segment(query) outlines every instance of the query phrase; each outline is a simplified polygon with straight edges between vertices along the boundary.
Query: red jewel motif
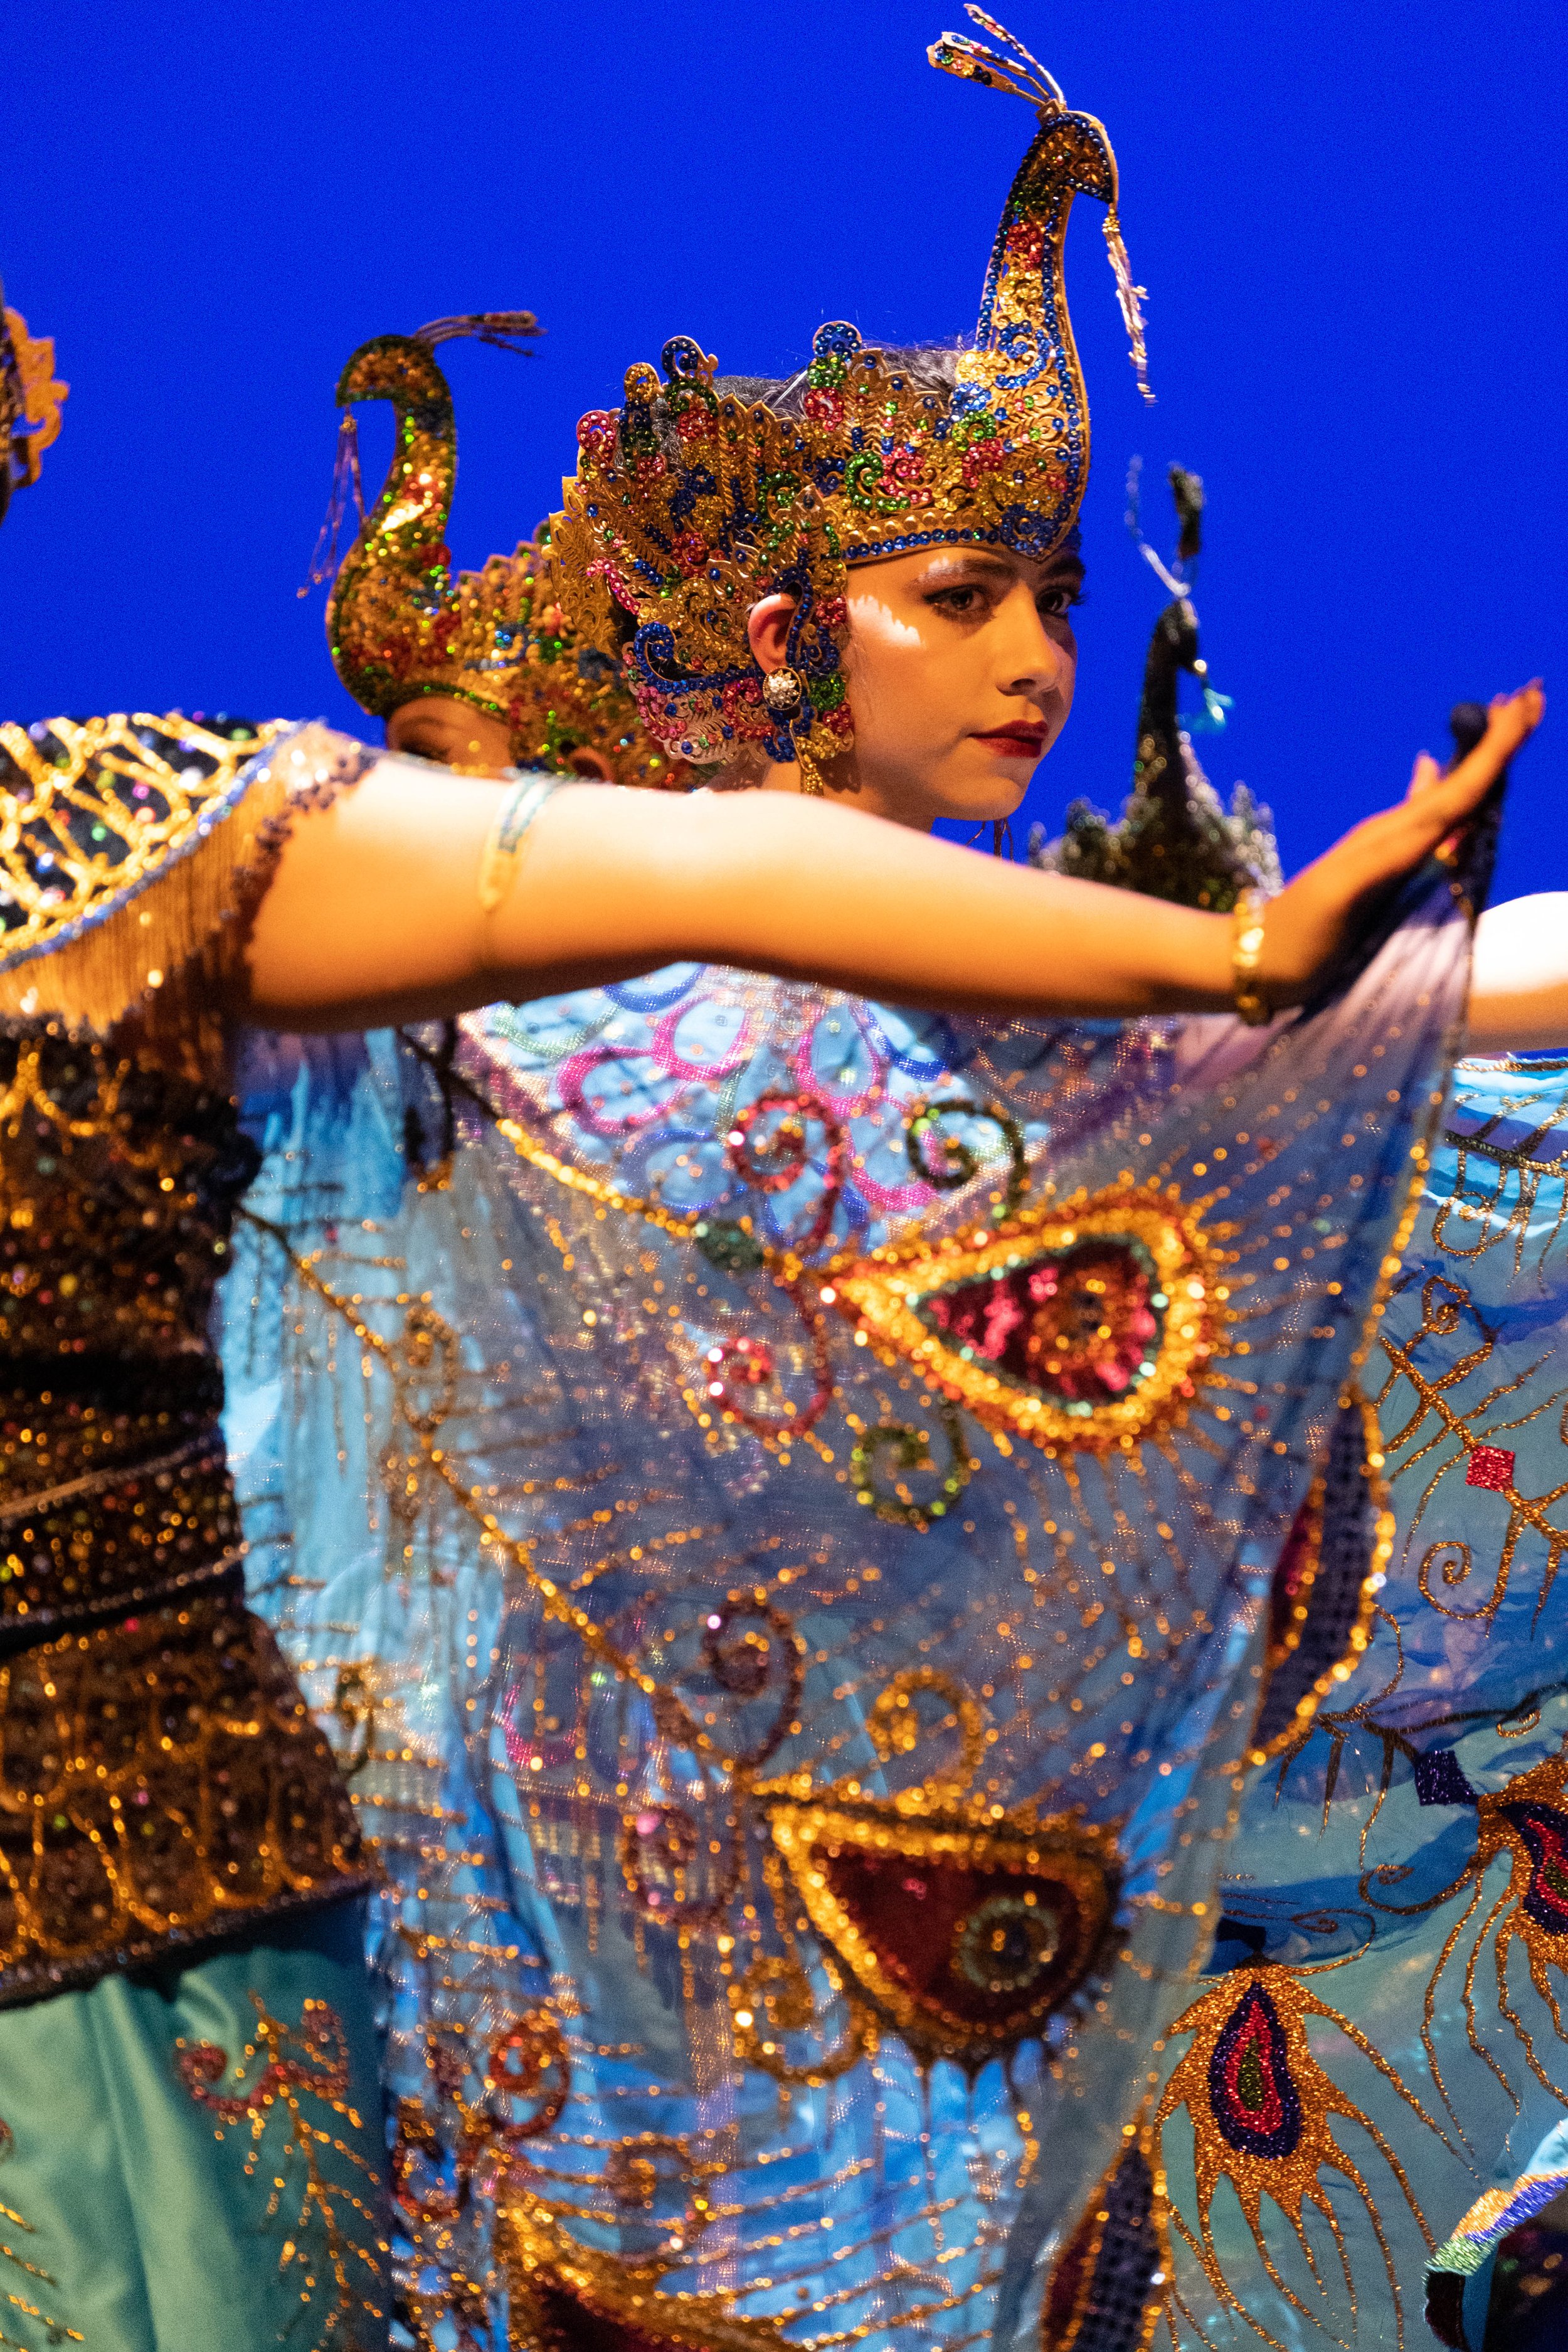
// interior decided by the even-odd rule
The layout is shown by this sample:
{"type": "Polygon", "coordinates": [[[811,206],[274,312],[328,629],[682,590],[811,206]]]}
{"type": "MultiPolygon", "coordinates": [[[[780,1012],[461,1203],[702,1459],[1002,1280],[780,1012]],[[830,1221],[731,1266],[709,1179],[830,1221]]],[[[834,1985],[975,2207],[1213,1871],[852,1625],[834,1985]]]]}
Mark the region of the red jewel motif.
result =
{"type": "Polygon", "coordinates": [[[689,2352],[748,2352],[752,2347],[783,2346],[784,2340],[770,2331],[753,2331],[739,2321],[727,2324],[714,2313],[699,2322],[704,2330],[700,2336],[689,2333],[689,2315],[673,2296],[668,2298],[668,2328],[615,2314],[573,2294],[557,2280],[543,2280],[537,2300],[542,2322],[542,2341],[550,2352],[675,2352],[679,2347],[689,2352]]]}
{"type": "Polygon", "coordinates": [[[1005,247],[1008,262],[1020,268],[1032,269],[1039,266],[1044,248],[1044,227],[1037,216],[1028,216],[1013,224],[1006,232],[1005,247]]]}
{"type": "Polygon", "coordinates": [[[837,1301],[888,1360],[909,1360],[953,1402],[983,1421],[1040,1444],[1100,1452],[1136,1444],[1188,1412],[1211,1360],[1224,1352],[1229,1296],[1221,1256],[1190,1211],[1170,1192],[1113,1190],[1079,1202],[1019,1211],[993,1228],[929,1242],[918,1235],[883,1247],[836,1277],[837,1301]]]}
{"type": "Polygon", "coordinates": [[[998,470],[1005,461],[1005,448],[1000,437],[994,436],[985,439],[972,441],[964,451],[962,461],[963,478],[966,484],[973,486],[986,474],[998,470]]]}
{"type": "Polygon", "coordinates": [[[955,1343],[1019,1381],[1065,1401],[1102,1402],[1123,1394],[1141,1378],[1158,1343],[1161,1323],[1149,1303],[1154,1289],[1152,1260],[1133,1244],[1111,1239],[1093,1242],[1001,1276],[966,1282],[931,1298],[926,1310],[931,1321],[955,1343]]]}
{"type": "Polygon", "coordinates": [[[1512,1482],[1515,1456],[1513,1450],[1481,1444],[1470,1449],[1465,1482],[1469,1486],[1494,1491],[1506,1491],[1512,1482]]]}
{"type": "Polygon", "coordinates": [[[563,2229],[549,2208],[525,2188],[499,2200],[498,2243],[506,2262],[516,2338],[541,2352],[791,2352],[790,2343],[769,2320],[739,2316],[729,2295],[660,2292],[660,2282],[675,2253],[637,2263],[590,2248],[563,2229]]]}
{"type": "Polygon", "coordinates": [[[1066,1814],[1029,1825],[957,1811],[912,1814],[896,1805],[785,1805],[770,1811],[770,1825],[814,1927],[853,1978],[859,1997],[921,2056],[977,2065],[1036,2033],[1073,1999],[1093,1974],[1115,1915],[1120,1866],[1113,1833],[1066,1814]]]}

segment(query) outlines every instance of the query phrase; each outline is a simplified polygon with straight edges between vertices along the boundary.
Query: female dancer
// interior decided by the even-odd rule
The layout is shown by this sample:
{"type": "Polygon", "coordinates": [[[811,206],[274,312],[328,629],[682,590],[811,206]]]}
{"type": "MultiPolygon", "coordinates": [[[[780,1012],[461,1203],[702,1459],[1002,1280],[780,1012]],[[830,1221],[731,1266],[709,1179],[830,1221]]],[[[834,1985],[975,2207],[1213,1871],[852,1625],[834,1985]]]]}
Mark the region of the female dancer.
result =
{"type": "MultiPolygon", "coordinates": [[[[1140,2123],[1126,2066],[1172,2014],[1158,1986],[1210,1907],[1216,1815],[1200,1760],[1230,1718],[1248,1602],[1235,1563],[1267,1557],[1311,1470],[1394,1222],[1451,982],[1405,946],[1342,1016],[1250,1059],[1232,1037],[1196,1079],[1183,1073],[1201,1043],[1042,1033],[1030,1047],[711,972],[467,1023],[437,1125],[495,1110],[515,1207],[453,1182],[451,1218],[466,1240],[486,1216],[496,1261],[538,1305],[486,1302],[488,1351],[524,1367],[548,1411],[505,1443],[443,1393],[442,1443],[484,1463],[485,1533],[519,1571],[503,1611],[467,1591],[470,1785],[489,1780],[499,1853],[476,1864],[466,1939],[454,1849],[410,1843],[405,1927],[418,1939],[400,2166],[405,2214],[431,2268],[489,2180],[525,2330],[548,2342],[590,2326],[752,2344],[830,2307],[860,2336],[1029,2325],[1032,2254],[1140,2123]],[[1248,1297],[1250,1367],[1210,1378],[1206,1338],[1184,1356],[1141,1216],[1212,1175],[1248,1297]],[[996,2261],[1049,2118],[1048,2210],[996,2261]],[[458,1969],[503,1903],[519,1941],[477,1988],[458,1969]],[[1073,1221],[1022,1199],[1048,1138],[1055,1184],[1086,1179],[1073,1221]],[[771,2210],[784,2179],[801,2259],[783,2265],[771,2210]],[[486,2122],[486,2072],[518,2087],[521,2113],[486,2122]],[[855,2230],[828,2266],[804,2251],[836,2219],[855,2230]],[[517,1997],[518,1969],[554,1971],[555,2002],[517,1997]],[[1128,1935],[1115,1982],[1097,1997],[1113,1920],[1128,1935]],[[877,1226],[902,1211],[921,1220],[879,1253],[877,1226]],[[1005,1184],[984,1150],[986,1129],[1014,1154],[1005,1184]],[[1372,1034],[1384,1052],[1346,1078],[1352,1046],[1372,1034]],[[980,2079],[967,2104],[939,2062],[980,2079]]],[[[889,873],[935,814],[1007,814],[1071,702],[1071,524],[1082,468],[1081,389],[1058,323],[1064,189],[1110,180],[1103,132],[1056,106],[1016,184],[991,281],[993,337],[971,360],[865,354],[833,330],[803,384],[742,399],[678,346],[668,388],[634,370],[621,417],[587,420],[584,465],[556,541],[563,598],[606,658],[628,633],[645,719],[672,753],[776,790],[706,806],[746,835],[768,880],[778,788],[827,787],[905,826],[879,833],[889,873]],[[1003,339],[1035,337],[1040,444],[999,416],[1003,339]],[[892,410],[903,431],[866,467],[868,420],[892,410]]],[[[371,1685],[391,1651],[348,1578],[324,1594],[312,1664],[371,1685]]],[[[290,1307],[324,1336],[339,1315],[369,1355],[377,1313],[301,1259],[290,1307]]],[[[385,1730],[363,1748],[366,1791],[417,1743],[385,1730]]],[[[431,1485],[429,1441],[399,1405],[411,1493],[431,1485]]],[[[973,942],[956,943],[946,1002],[974,1007],[973,942]]],[[[669,803],[651,803],[635,854],[658,859],[669,803]]],[[[426,2309],[450,2312],[462,2292],[449,2264],[426,2309]]]]}

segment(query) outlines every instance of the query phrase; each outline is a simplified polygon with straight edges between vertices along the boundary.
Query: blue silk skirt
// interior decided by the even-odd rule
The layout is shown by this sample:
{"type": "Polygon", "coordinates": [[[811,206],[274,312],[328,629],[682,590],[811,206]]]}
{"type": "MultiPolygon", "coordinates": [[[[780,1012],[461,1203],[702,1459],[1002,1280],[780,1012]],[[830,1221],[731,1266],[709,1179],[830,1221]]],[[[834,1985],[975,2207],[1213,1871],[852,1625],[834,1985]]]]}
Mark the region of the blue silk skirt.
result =
{"type": "Polygon", "coordinates": [[[78,2341],[93,2352],[251,2352],[286,2343],[292,2352],[386,2352],[389,2322],[384,2137],[376,2042],[363,1958],[363,1903],[341,1903],[195,1964],[143,1969],[0,2013],[0,2341],[33,2351],[78,2341]]]}

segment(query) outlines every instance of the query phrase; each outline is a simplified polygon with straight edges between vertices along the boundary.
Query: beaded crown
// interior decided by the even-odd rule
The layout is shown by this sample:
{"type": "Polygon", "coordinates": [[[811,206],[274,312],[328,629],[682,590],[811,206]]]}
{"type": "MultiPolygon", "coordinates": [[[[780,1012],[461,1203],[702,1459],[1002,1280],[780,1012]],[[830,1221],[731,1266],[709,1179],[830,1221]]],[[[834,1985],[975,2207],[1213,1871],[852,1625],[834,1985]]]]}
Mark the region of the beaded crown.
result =
{"type": "Polygon", "coordinates": [[[360,506],[361,528],[336,572],[326,610],[329,643],[338,676],[362,708],[384,719],[409,699],[434,695],[461,699],[504,720],[517,763],[563,764],[579,748],[599,752],[619,782],[668,784],[685,780],[658,745],[647,741],[613,658],[581,644],[564,625],[545,572],[546,534],[454,579],[447,535],[458,467],[455,415],[449,385],[435,356],[436,343],[466,333],[514,349],[538,331],[531,315],[521,311],[438,321],[412,336],[383,335],[362,344],[343,369],[336,394],[345,412],[331,507],[321,542],[328,560],[351,494],[360,506]],[[379,399],[392,403],[397,422],[395,454],[378,500],[363,514],[352,403],[379,399]]]}
{"type": "Polygon", "coordinates": [[[5,306],[0,289],[0,519],[4,519],[13,490],[35,482],[39,478],[42,453],[57,438],[61,427],[61,410],[69,387],[54,378],[55,354],[53,339],[31,337],[22,314],[5,306]]]}
{"type": "Polygon", "coordinates": [[[1108,206],[1105,230],[1142,383],[1143,329],[1116,216],[1117,164],[1102,125],[1068,109],[1056,82],[1003,27],[972,5],[968,15],[1005,46],[1005,57],[963,35],[946,34],[927,54],[938,68],[1030,100],[1040,124],[1010,189],[989,263],[973,347],[957,355],[953,388],[934,389],[839,321],[818,330],[797,415],[726,392],[699,344],[679,336],[663,350],[664,382],[647,362],[629,368],[622,409],[588,415],[579,426],[580,461],[555,526],[555,571],[567,621],[607,650],[636,623],[624,667],[648,731],[689,761],[724,763],[748,744],[804,769],[853,741],[842,670],[846,566],[941,543],[994,543],[1043,560],[1063,543],[1077,517],[1089,467],[1089,414],[1066,302],[1063,250],[1073,195],[1089,194],[1108,206]],[[746,639],[748,612],[762,597],[782,591],[796,598],[785,659],[801,689],[793,709],[771,702],[746,639]]]}

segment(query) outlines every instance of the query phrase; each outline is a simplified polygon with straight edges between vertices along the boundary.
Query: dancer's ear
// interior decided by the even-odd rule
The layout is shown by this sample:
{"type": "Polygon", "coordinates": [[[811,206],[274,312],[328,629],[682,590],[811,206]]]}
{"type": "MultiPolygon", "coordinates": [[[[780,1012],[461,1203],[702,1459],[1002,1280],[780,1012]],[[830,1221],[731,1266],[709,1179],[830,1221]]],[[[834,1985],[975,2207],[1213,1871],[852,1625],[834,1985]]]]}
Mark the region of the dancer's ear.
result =
{"type": "Polygon", "coordinates": [[[774,593],[752,607],[748,619],[748,637],[752,652],[763,674],[770,675],[786,666],[788,632],[798,600],[786,594],[774,593]]]}

